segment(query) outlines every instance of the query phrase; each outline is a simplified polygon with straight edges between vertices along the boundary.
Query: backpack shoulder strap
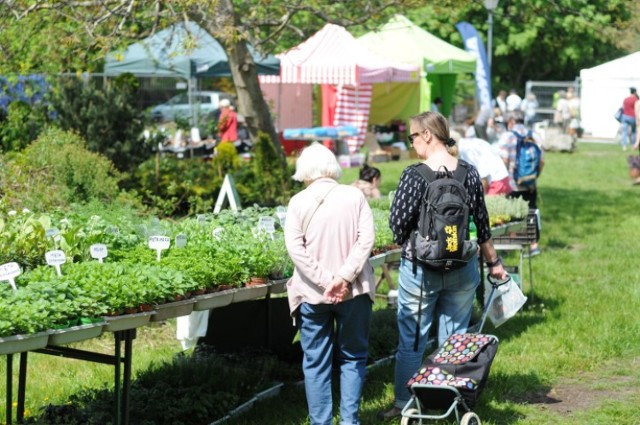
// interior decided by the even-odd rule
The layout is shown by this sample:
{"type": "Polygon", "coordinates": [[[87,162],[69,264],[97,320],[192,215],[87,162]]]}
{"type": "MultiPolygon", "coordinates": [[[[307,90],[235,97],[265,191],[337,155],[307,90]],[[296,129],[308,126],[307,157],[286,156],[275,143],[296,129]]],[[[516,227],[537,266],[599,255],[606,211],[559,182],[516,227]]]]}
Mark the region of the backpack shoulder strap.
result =
{"type": "Polygon", "coordinates": [[[458,165],[456,169],[453,174],[453,178],[464,185],[468,171],[469,164],[466,161],[462,160],[458,160],[458,165]]]}
{"type": "Polygon", "coordinates": [[[413,166],[414,169],[424,178],[427,183],[427,184],[432,182],[436,180],[436,175],[434,171],[424,163],[418,163],[413,166]]]}

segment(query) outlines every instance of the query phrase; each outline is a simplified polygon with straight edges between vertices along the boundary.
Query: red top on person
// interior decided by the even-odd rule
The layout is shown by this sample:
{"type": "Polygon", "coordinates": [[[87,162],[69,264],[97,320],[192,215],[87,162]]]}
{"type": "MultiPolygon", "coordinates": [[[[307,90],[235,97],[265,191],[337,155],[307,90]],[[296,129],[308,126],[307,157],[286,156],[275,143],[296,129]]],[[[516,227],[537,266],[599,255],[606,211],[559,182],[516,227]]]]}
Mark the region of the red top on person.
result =
{"type": "Polygon", "coordinates": [[[226,99],[221,99],[220,104],[221,112],[218,125],[218,131],[220,142],[234,142],[238,139],[237,130],[238,121],[237,120],[237,115],[231,106],[230,102],[226,99]]]}

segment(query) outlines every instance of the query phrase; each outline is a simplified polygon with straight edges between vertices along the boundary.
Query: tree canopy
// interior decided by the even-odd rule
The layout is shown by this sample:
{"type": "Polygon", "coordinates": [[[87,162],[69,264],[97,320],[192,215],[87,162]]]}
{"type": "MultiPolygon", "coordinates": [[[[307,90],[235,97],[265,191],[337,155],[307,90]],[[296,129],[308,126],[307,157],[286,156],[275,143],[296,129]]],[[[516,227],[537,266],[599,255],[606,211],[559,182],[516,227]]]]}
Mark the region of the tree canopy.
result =
{"type": "MultiPolygon", "coordinates": [[[[100,71],[105,53],[115,48],[123,47],[180,20],[193,20],[212,34],[223,46],[229,58],[240,111],[246,118],[253,139],[260,130],[267,133],[280,150],[279,142],[259,87],[255,66],[247,50],[248,43],[265,52],[280,52],[303,41],[328,22],[345,26],[356,33],[371,29],[387,20],[394,13],[403,13],[420,26],[455,45],[463,46],[454,24],[460,21],[469,21],[483,34],[487,33],[487,13],[481,1],[435,0],[426,6],[418,0],[360,0],[344,1],[322,0],[125,0],[7,0],[0,3],[0,74],[13,74],[100,71]]],[[[495,12],[493,35],[493,79],[495,88],[522,87],[526,80],[571,80],[578,76],[580,69],[596,65],[640,48],[640,3],[626,0],[501,0],[495,12]]]]}

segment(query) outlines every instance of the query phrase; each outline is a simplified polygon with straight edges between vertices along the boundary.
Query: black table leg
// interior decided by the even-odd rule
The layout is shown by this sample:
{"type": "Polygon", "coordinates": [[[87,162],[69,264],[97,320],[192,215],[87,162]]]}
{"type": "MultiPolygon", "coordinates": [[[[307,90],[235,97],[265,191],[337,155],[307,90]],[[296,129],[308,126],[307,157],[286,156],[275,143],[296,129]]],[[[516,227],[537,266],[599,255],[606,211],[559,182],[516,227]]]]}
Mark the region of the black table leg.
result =
{"type": "Polygon", "coordinates": [[[23,423],[24,418],[25,402],[26,384],[27,366],[28,352],[23,352],[20,354],[19,373],[18,393],[17,416],[17,423],[19,424],[23,423]]]}
{"type": "Polygon", "coordinates": [[[13,383],[12,378],[13,354],[6,354],[6,367],[7,365],[6,374],[6,425],[12,425],[12,389],[13,383]]]}

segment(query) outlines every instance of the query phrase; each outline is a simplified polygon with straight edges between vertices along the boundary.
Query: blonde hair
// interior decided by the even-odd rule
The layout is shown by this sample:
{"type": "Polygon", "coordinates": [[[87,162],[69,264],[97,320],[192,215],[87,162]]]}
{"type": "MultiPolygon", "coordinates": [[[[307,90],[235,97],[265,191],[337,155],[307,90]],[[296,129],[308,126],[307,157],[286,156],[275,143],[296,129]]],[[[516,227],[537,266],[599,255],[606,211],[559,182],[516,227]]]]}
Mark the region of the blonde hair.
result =
{"type": "Polygon", "coordinates": [[[437,112],[428,111],[411,117],[411,122],[417,124],[421,129],[430,131],[434,136],[445,144],[445,146],[452,146],[456,143],[451,137],[447,120],[443,115],[437,112]]]}
{"type": "Polygon", "coordinates": [[[296,171],[292,178],[297,181],[308,182],[316,180],[320,178],[331,178],[337,181],[341,176],[342,170],[333,152],[318,142],[314,142],[303,150],[296,162],[296,171]]]}

